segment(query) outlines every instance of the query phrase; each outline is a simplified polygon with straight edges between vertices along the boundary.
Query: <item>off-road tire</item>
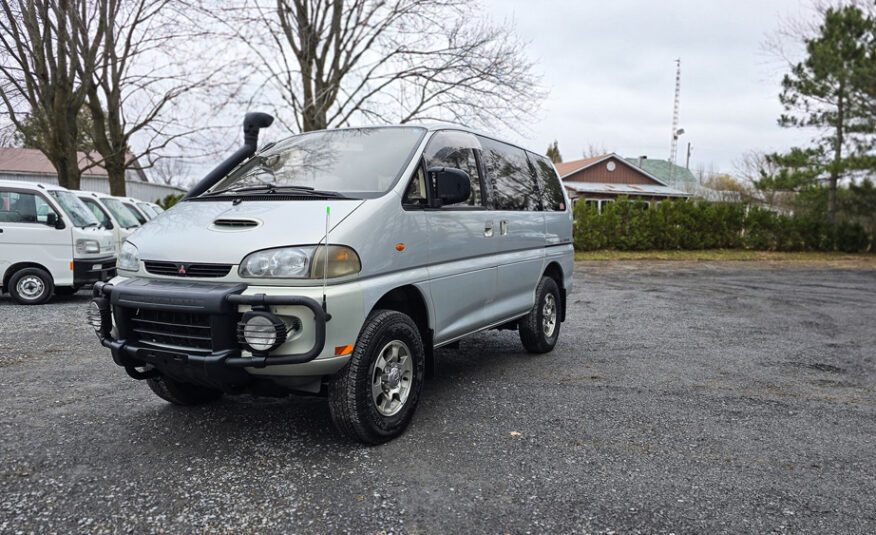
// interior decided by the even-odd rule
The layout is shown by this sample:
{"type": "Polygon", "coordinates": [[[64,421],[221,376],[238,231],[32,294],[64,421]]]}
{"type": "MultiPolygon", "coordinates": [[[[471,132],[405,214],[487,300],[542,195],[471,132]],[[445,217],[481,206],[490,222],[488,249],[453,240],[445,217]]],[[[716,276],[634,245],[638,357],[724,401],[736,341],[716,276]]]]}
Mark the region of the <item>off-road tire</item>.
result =
{"type": "Polygon", "coordinates": [[[204,404],[217,400],[223,395],[223,391],[198,385],[176,381],[176,380],[163,376],[147,379],[147,383],[150,389],[159,397],[175,405],[188,406],[204,404]]]}
{"type": "Polygon", "coordinates": [[[425,374],[425,353],[419,329],[410,317],[400,312],[389,310],[375,310],[367,319],[360,333],[350,360],[329,382],[328,389],[330,411],[335,426],[346,437],[368,444],[378,444],[388,441],[402,433],[410,422],[417,406],[425,374]],[[389,416],[380,413],[372,396],[372,380],[373,366],[382,350],[393,341],[401,341],[409,349],[413,370],[410,388],[406,401],[396,414],[389,416]]]}
{"type": "Polygon", "coordinates": [[[543,277],[536,288],[535,303],[529,313],[519,320],[518,327],[520,338],[524,347],[528,352],[540,354],[551,351],[557,343],[561,324],[559,320],[559,308],[561,304],[561,298],[559,289],[555,281],[549,277],[543,277]],[[544,307],[549,295],[553,296],[553,301],[555,309],[555,317],[553,331],[550,336],[546,335],[544,325],[544,307]]]}
{"type": "Polygon", "coordinates": [[[22,269],[13,274],[9,281],[8,290],[12,298],[18,303],[24,305],[37,305],[45,303],[52,297],[54,290],[53,280],[50,274],[43,269],[30,267],[22,269]],[[38,295],[30,297],[19,292],[18,283],[27,277],[37,277],[42,285],[42,292],[38,295]]]}

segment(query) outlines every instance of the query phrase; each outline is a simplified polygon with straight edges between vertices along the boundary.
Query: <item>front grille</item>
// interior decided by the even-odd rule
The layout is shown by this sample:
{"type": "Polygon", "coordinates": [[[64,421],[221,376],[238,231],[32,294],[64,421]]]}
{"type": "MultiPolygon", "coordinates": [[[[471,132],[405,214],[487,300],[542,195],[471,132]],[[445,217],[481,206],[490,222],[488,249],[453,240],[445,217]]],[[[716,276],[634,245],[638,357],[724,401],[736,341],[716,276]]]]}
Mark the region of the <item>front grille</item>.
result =
{"type": "Polygon", "coordinates": [[[131,330],[135,338],[142,343],[158,347],[184,349],[193,353],[210,353],[213,349],[210,316],[206,314],[172,311],[141,309],[132,309],[130,320],[131,330]]]}
{"type": "Polygon", "coordinates": [[[183,277],[219,278],[228,275],[232,266],[229,264],[190,264],[178,262],[150,261],[144,261],[145,267],[148,273],[167,276],[183,277]]]}

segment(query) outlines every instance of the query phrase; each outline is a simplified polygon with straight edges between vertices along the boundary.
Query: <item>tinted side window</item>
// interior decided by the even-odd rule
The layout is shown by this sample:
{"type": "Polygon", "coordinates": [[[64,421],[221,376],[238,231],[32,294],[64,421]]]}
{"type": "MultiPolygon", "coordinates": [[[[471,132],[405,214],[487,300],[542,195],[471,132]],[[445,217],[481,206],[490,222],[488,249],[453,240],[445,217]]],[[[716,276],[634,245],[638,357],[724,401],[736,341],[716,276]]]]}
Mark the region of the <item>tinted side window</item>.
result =
{"type": "Polygon", "coordinates": [[[110,222],[109,218],[103,210],[97,203],[95,200],[88,198],[80,198],[83,202],[89,209],[94,215],[97,219],[101,226],[107,227],[110,222]]]}
{"type": "Polygon", "coordinates": [[[557,211],[561,211],[565,210],[565,201],[563,193],[563,187],[553,165],[550,160],[545,157],[531,153],[528,153],[531,160],[536,171],[541,192],[542,204],[545,210],[557,211]]]}
{"type": "Polygon", "coordinates": [[[448,131],[441,131],[432,136],[426,148],[424,154],[427,168],[436,167],[444,167],[457,168],[466,172],[471,179],[471,194],[468,200],[453,206],[468,205],[481,207],[483,199],[481,188],[481,182],[475,157],[474,148],[481,148],[475,136],[464,132],[448,131]]]}
{"type": "Polygon", "coordinates": [[[124,205],[137,220],[143,226],[148,220],[142,215],[137,210],[132,204],[128,203],[123,203],[124,205]]]}
{"type": "Polygon", "coordinates": [[[541,209],[540,196],[537,182],[531,171],[525,152],[521,149],[514,147],[489,139],[481,138],[482,152],[486,175],[493,188],[495,208],[499,210],[523,210],[536,211],[541,209]]]}
{"type": "Polygon", "coordinates": [[[28,193],[21,193],[13,191],[0,191],[0,222],[37,223],[46,223],[48,213],[54,213],[54,210],[47,204],[45,200],[37,195],[28,193]]]}

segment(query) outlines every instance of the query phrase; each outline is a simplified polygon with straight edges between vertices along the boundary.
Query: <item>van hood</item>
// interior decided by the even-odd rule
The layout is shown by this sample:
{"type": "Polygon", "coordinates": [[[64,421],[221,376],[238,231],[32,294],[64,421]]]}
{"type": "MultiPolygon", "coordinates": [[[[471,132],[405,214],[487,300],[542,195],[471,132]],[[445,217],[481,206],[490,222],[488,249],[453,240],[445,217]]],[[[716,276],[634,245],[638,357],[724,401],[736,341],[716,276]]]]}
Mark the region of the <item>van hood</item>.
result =
{"type": "Polygon", "coordinates": [[[333,228],[365,201],[334,199],[330,201],[305,200],[301,201],[244,201],[235,206],[231,201],[196,201],[182,202],[145,224],[127,239],[138,248],[140,259],[179,262],[238,264],[248,253],[273,247],[318,244],[325,235],[327,205],[330,209],[330,224],[333,228]],[[232,220],[229,226],[215,225],[216,220],[232,220]],[[254,226],[236,226],[242,221],[254,226]]]}

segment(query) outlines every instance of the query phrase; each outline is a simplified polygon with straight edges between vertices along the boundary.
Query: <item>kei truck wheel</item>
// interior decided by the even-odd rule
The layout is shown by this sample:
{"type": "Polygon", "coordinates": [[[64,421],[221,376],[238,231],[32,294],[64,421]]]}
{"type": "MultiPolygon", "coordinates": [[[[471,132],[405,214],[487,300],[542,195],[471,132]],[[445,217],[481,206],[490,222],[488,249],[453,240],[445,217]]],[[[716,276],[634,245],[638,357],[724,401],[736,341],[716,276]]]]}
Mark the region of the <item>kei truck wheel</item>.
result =
{"type": "Polygon", "coordinates": [[[360,333],[351,358],[345,366],[329,383],[329,400],[331,416],[338,430],[347,437],[369,444],[383,443],[401,434],[412,419],[420,394],[425,374],[425,353],[419,329],[410,317],[400,312],[389,310],[377,310],[370,315],[360,333]]]}
{"type": "Polygon", "coordinates": [[[16,302],[23,305],[34,305],[43,304],[51,298],[54,290],[54,286],[52,278],[50,274],[44,270],[39,268],[26,268],[18,271],[12,276],[9,282],[9,293],[16,302]]]}
{"type": "Polygon", "coordinates": [[[560,294],[558,286],[552,278],[543,276],[536,289],[536,296],[535,303],[529,313],[519,320],[519,333],[522,344],[529,353],[545,353],[551,351],[557,343],[560,329],[560,294]]]}

